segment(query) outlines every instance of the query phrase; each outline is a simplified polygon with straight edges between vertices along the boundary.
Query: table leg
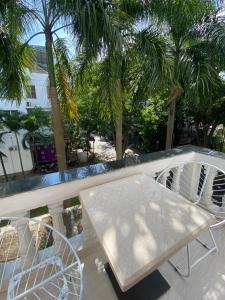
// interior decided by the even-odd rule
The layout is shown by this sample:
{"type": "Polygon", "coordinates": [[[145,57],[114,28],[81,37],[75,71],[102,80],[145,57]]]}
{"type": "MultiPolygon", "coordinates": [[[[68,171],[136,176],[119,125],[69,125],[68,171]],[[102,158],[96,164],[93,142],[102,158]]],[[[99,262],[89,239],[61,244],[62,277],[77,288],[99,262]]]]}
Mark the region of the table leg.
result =
{"type": "Polygon", "coordinates": [[[168,283],[158,270],[155,271],[146,277],[138,283],[129,289],[128,291],[124,292],[121,290],[113,272],[109,264],[105,264],[105,269],[108,275],[113,287],[118,299],[119,300],[154,300],[159,299],[162,295],[168,291],[170,287],[168,283]]]}

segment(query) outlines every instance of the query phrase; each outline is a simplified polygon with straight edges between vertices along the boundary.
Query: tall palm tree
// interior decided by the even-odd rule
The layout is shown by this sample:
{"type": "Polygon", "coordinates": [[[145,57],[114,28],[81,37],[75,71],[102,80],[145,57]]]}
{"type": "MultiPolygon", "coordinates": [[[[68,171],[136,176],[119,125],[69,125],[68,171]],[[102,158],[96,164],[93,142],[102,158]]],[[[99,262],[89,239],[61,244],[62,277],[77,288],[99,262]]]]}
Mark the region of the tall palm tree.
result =
{"type": "Polygon", "coordinates": [[[97,76],[97,84],[96,97],[98,100],[98,106],[102,118],[113,121],[115,130],[115,139],[116,157],[120,160],[123,156],[125,148],[123,146],[123,114],[125,107],[127,101],[143,100],[146,96],[156,88],[156,83],[162,81],[163,76],[166,76],[166,46],[158,31],[154,27],[147,30],[143,30],[136,32],[126,30],[126,35],[127,39],[126,46],[120,51],[108,51],[107,55],[97,62],[97,71],[95,62],[93,70],[89,65],[87,69],[89,79],[91,70],[92,74],[93,82],[97,76]],[[141,98],[140,91],[142,91],[142,99],[141,98]],[[148,55],[151,51],[152,55],[148,55]]]}
{"type": "Polygon", "coordinates": [[[8,130],[2,133],[1,134],[2,137],[4,134],[13,133],[15,137],[16,140],[18,153],[20,164],[23,177],[25,177],[25,176],[22,159],[20,145],[19,141],[18,136],[19,131],[22,129],[22,124],[24,117],[24,115],[18,112],[14,112],[13,114],[4,114],[0,116],[0,120],[2,127],[8,130]]]}
{"type": "MultiPolygon", "coordinates": [[[[167,45],[168,52],[166,59],[169,71],[166,77],[164,76],[162,83],[168,88],[168,108],[169,106],[168,117],[166,147],[168,149],[172,147],[173,141],[174,121],[175,117],[176,103],[182,95],[187,94],[192,98],[208,96],[219,84],[218,71],[222,62],[224,65],[225,33],[225,25],[223,16],[218,11],[218,6],[215,1],[195,0],[189,0],[185,1],[181,0],[144,1],[126,0],[122,0],[123,9],[142,21],[140,25],[145,26],[147,30],[153,26],[160,28],[162,33],[161,37],[167,45]]],[[[144,48],[143,55],[154,58],[154,53],[146,48],[144,48]]],[[[156,79],[154,83],[158,84],[156,79]]],[[[156,72],[160,72],[160,68],[156,72]]],[[[142,82],[146,83],[146,79],[142,82]]]]}
{"type": "MultiPolygon", "coordinates": [[[[219,85],[218,68],[218,62],[224,60],[225,38],[225,24],[223,18],[218,13],[214,5],[214,1],[194,0],[183,1],[177,0],[164,0],[162,4],[162,10],[158,12],[158,6],[155,11],[158,17],[163,24],[164,28],[164,34],[168,41],[168,48],[170,52],[170,58],[171,76],[168,81],[170,88],[170,95],[168,101],[169,108],[167,130],[166,149],[172,148],[173,143],[173,136],[175,115],[176,103],[184,93],[193,99],[197,97],[206,97],[219,85]]],[[[154,2],[150,10],[154,10],[154,2]]]]}
{"type": "MultiPolygon", "coordinates": [[[[45,44],[48,60],[49,88],[52,110],[52,123],[56,148],[59,171],[66,170],[66,162],[63,123],[60,110],[59,97],[57,89],[57,83],[54,60],[54,37],[58,38],[57,32],[65,27],[77,41],[77,49],[85,49],[87,59],[89,60],[94,56],[96,57],[101,51],[103,47],[105,47],[109,44],[113,47],[117,47],[120,43],[120,37],[112,19],[110,11],[111,5],[107,0],[95,1],[79,1],[69,0],[65,1],[57,0],[42,0],[38,1],[34,0],[31,1],[20,0],[16,1],[20,9],[16,10],[11,9],[4,11],[6,15],[5,24],[9,22],[12,26],[17,16],[20,21],[13,37],[18,37],[18,33],[26,37],[32,30],[36,31],[26,40],[23,48],[24,52],[32,38],[38,35],[43,34],[45,38],[45,44]],[[29,25],[29,31],[24,29],[29,25]]],[[[20,78],[21,88],[26,78],[20,78]]],[[[9,70],[4,65],[4,71],[7,75],[9,70]]],[[[11,7],[15,1],[9,0],[11,7]]],[[[21,76],[25,74],[24,69],[20,74],[21,76]]],[[[20,92],[19,96],[21,96],[21,89],[16,89],[20,92]]],[[[4,0],[5,4],[8,2],[4,0]]]]}

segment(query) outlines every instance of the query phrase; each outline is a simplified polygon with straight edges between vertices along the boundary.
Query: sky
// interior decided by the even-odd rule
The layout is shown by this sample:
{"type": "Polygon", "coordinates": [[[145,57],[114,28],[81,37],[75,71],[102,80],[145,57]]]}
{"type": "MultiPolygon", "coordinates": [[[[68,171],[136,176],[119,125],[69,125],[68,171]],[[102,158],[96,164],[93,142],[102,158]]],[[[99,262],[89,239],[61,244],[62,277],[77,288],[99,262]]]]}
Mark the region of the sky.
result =
{"type": "MultiPolygon", "coordinates": [[[[67,42],[67,44],[71,57],[75,55],[76,51],[76,43],[73,39],[71,35],[67,34],[64,30],[59,30],[57,33],[57,35],[61,38],[65,38],[67,42]]],[[[30,45],[34,45],[45,46],[45,38],[44,34],[42,34],[34,37],[29,43],[30,45]]]]}
{"type": "MultiPolygon", "coordinates": [[[[30,45],[34,45],[45,46],[45,39],[44,34],[42,34],[35,36],[29,43],[30,45]]],[[[66,33],[62,28],[61,30],[57,31],[57,35],[61,38],[67,38],[69,43],[70,42],[72,42],[72,38],[72,37],[66,33]]],[[[32,31],[33,31],[26,39],[28,40],[30,36],[31,36],[37,32],[42,31],[42,27],[36,22],[34,26],[32,31]]],[[[27,0],[28,5],[30,5],[30,8],[39,10],[40,12],[41,10],[41,6],[39,9],[37,2],[34,5],[34,0],[27,0]]],[[[72,46],[72,43],[71,44],[71,50],[73,50],[74,46],[72,46]]],[[[61,24],[58,25],[61,26],[61,24]]]]}
{"type": "Polygon", "coordinates": [[[37,45],[44,46],[45,44],[45,42],[44,35],[39,35],[35,37],[31,40],[30,45],[37,45]]]}

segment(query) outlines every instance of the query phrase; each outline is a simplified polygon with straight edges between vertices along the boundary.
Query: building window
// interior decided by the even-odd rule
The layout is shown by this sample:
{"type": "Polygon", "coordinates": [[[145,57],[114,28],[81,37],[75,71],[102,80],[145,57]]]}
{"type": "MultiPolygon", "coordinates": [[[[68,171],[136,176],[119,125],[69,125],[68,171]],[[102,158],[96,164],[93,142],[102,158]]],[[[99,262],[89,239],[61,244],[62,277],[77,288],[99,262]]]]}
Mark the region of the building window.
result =
{"type": "Polygon", "coordinates": [[[12,115],[16,115],[18,112],[18,110],[0,110],[0,115],[3,116],[12,115]]]}
{"type": "Polygon", "coordinates": [[[28,90],[27,98],[36,99],[36,93],[35,86],[33,85],[31,85],[30,88],[29,92],[28,90]]]}

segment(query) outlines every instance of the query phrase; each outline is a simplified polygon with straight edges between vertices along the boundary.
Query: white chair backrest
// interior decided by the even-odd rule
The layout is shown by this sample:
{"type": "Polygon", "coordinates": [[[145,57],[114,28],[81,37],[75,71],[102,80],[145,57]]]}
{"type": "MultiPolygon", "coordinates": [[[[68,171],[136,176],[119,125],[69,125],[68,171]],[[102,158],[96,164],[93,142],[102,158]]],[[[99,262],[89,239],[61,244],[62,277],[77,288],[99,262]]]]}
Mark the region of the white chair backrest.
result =
{"type": "Polygon", "coordinates": [[[67,238],[51,226],[47,224],[34,219],[12,217],[0,218],[0,298],[9,300],[24,299],[68,299],[81,300],[83,287],[82,282],[82,270],[79,258],[67,238]]]}
{"type": "Polygon", "coordinates": [[[168,188],[178,193],[187,199],[209,211],[214,214],[219,222],[225,220],[225,172],[215,166],[205,163],[204,162],[192,162],[186,162],[182,163],[172,166],[170,166],[157,175],[156,180],[163,185],[168,188]]]}

